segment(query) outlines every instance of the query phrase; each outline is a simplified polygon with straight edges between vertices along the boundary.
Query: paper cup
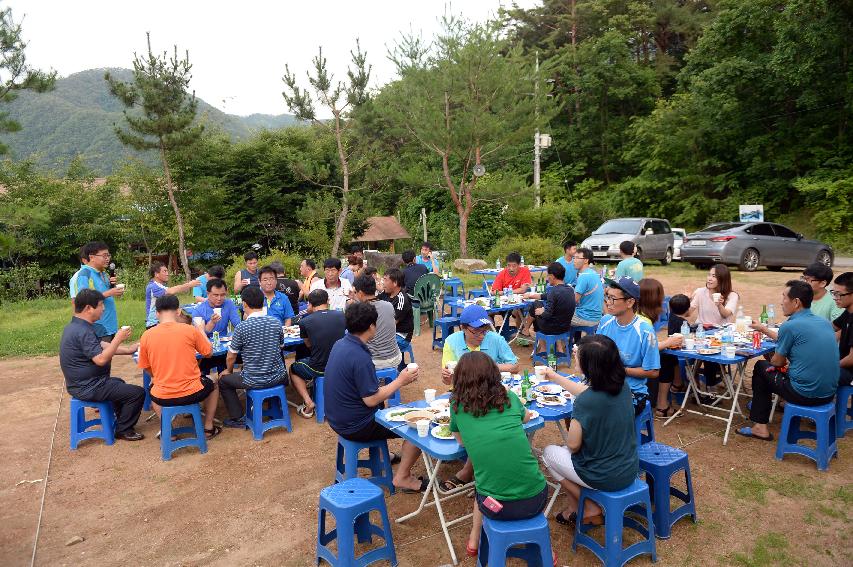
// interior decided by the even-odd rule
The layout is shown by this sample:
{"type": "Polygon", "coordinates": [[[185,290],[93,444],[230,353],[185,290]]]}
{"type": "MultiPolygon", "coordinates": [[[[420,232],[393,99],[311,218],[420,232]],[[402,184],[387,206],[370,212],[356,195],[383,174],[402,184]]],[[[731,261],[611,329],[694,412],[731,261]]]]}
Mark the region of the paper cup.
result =
{"type": "Polygon", "coordinates": [[[418,364],[413,362],[414,363],[411,363],[407,364],[407,368],[410,372],[414,372],[418,370],[418,364]]]}
{"type": "Polygon", "coordinates": [[[124,290],[125,288],[125,284],[121,283],[119,283],[115,285],[116,290],[117,289],[124,290]]]}
{"type": "Polygon", "coordinates": [[[547,373],[548,367],[549,366],[540,365],[538,365],[534,367],[534,372],[536,377],[540,378],[544,378],[545,374],[547,373]]]}
{"type": "Polygon", "coordinates": [[[684,340],[684,349],[687,350],[695,350],[696,346],[696,344],[695,339],[689,338],[688,338],[684,340]]]}
{"type": "Polygon", "coordinates": [[[213,310],[214,314],[218,315],[221,317],[222,312],[222,308],[221,307],[219,308],[213,308],[213,310]]]}
{"type": "Polygon", "coordinates": [[[424,438],[429,435],[430,421],[431,420],[423,419],[416,422],[417,432],[419,437],[424,438]]]}
{"type": "Polygon", "coordinates": [[[124,325],[119,328],[122,330],[130,329],[131,327],[128,325],[124,325]]]}
{"type": "Polygon", "coordinates": [[[509,384],[512,380],[512,374],[509,372],[501,372],[501,380],[503,384],[509,384]]]}
{"type": "Polygon", "coordinates": [[[193,320],[193,324],[197,326],[201,325],[201,326],[205,325],[205,320],[201,317],[193,317],[192,322],[193,320]]]}
{"type": "Polygon", "coordinates": [[[736,356],[736,347],[732,346],[726,346],[722,348],[722,353],[723,357],[728,358],[735,358],[736,356]]]}
{"type": "Polygon", "coordinates": [[[429,404],[435,401],[436,395],[436,389],[425,389],[424,392],[425,401],[429,404]]]}
{"type": "Polygon", "coordinates": [[[712,296],[714,303],[717,303],[719,300],[721,296],[721,293],[713,293],[712,296]]]}

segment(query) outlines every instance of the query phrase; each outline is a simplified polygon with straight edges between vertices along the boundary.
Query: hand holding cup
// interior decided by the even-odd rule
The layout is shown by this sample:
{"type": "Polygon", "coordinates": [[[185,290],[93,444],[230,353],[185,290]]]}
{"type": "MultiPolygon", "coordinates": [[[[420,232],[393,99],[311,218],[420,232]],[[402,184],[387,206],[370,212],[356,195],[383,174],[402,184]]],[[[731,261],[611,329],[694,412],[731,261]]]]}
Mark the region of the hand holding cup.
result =
{"type": "Polygon", "coordinates": [[[116,338],[119,338],[120,342],[123,342],[130,338],[132,331],[132,327],[125,325],[118,330],[116,334],[116,338]]]}

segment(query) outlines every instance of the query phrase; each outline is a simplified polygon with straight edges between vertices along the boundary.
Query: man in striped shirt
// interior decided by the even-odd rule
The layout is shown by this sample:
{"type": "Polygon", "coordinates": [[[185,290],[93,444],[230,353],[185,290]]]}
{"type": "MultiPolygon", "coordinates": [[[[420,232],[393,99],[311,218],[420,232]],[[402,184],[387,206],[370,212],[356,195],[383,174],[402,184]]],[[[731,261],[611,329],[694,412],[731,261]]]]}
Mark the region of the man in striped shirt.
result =
{"type": "Polygon", "coordinates": [[[267,388],[278,385],[287,385],[287,375],[281,353],[283,334],[281,323],[277,318],[263,314],[264,294],[258,286],[249,286],[242,289],[241,296],[246,319],[238,325],[234,331],[226,359],[226,371],[219,381],[220,394],[226,406],[229,416],[223,423],[226,427],[245,428],[246,424],[243,405],[238,399],[237,389],[267,388]],[[242,358],[243,365],[240,373],[233,372],[238,353],[242,358]]]}

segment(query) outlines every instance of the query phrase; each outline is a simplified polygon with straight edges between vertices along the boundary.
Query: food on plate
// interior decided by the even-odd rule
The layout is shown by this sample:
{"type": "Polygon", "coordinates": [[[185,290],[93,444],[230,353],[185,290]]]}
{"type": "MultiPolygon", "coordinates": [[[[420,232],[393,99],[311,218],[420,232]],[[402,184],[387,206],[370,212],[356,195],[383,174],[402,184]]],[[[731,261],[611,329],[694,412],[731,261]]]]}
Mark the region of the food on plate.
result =
{"type": "Polygon", "coordinates": [[[563,398],[559,396],[549,395],[545,395],[547,396],[542,396],[541,399],[546,402],[557,403],[561,403],[563,402],[563,398]]]}
{"type": "Polygon", "coordinates": [[[432,409],[437,409],[443,411],[449,407],[450,403],[449,399],[444,398],[442,399],[437,399],[429,403],[432,409]]]}
{"type": "Polygon", "coordinates": [[[721,353],[719,348],[700,348],[697,352],[702,355],[713,355],[721,353]]]}
{"type": "Polygon", "coordinates": [[[452,433],[450,430],[449,425],[440,425],[442,426],[435,427],[432,431],[432,435],[440,439],[452,439],[453,437],[452,433]]]}
{"type": "Polygon", "coordinates": [[[433,418],[433,422],[439,425],[448,425],[450,422],[450,415],[445,413],[440,414],[436,414],[433,418]]]}
{"type": "Polygon", "coordinates": [[[403,418],[411,427],[416,427],[417,421],[424,419],[431,420],[435,414],[433,412],[422,409],[418,409],[410,412],[406,414],[403,418]]]}
{"type": "Polygon", "coordinates": [[[558,385],[554,384],[541,384],[543,385],[538,385],[534,387],[535,390],[544,394],[560,394],[564,389],[558,385]]]}

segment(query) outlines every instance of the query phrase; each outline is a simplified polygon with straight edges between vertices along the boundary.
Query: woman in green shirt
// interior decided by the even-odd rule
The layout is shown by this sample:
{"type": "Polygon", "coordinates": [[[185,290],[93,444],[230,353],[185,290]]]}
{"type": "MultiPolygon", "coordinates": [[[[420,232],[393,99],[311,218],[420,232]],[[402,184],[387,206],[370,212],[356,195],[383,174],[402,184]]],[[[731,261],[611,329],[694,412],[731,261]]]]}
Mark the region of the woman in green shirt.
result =
{"type": "Polygon", "coordinates": [[[516,520],[532,518],[543,511],[548,495],[547,485],[534,456],[522,425],[530,419],[530,415],[515,394],[507,391],[501,383],[500,372],[495,362],[486,354],[476,351],[462,355],[453,375],[453,392],[451,398],[451,417],[450,428],[460,445],[465,447],[473,467],[476,484],[476,495],[473,513],[473,524],[467,544],[467,551],[470,556],[476,556],[482,523],[482,515],[499,520],[516,520]],[[490,498],[497,501],[504,507],[498,512],[491,511],[483,502],[490,498]]]}
{"type": "MultiPolygon", "coordinates": [[[[617,491],[629,486],[637,477],[639,464],[634,426],[634,412],[630,388],[625,379],[625,370],[614,340],[602,335],[593,335],[582,338],[578,352],[578,362],[587,384],[571,381],[550,369],[547,378],[575,395],[572,419],[568,433],[568,447],[553,445],[545,447],[543,459],[551,474],[565,490],[569,498],[568,506],[554,518],[561,524],[570,525],[575,523],[581,487],[605,491],[617,491]]],[[[589,500],[585,508],[584,523],[602,524],[601,508],[589,500]]]]}

